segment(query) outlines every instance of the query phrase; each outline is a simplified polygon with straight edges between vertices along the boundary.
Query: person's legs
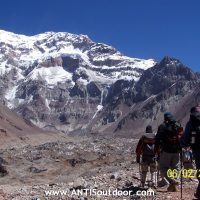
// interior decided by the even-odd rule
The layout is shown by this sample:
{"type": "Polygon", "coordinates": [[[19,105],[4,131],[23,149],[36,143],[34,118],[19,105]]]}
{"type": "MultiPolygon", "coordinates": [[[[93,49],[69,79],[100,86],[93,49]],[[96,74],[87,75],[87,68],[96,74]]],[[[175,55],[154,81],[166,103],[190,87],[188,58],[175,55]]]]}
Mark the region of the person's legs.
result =
{"type": "MultiPolygon", "coordinates": [[[[193,171],[195,170],[193,170],[194,168],[193,163],[191,162],[184,162],[183,165],[184,170],[190,171],[189,170],[193,172],[193,174],[192,172],[191,176],[195,176],[195,173],[193,171]]],[[[184,177],[184,174],[182,179],[184,179],[182,180],[188,182],[193,180],[193,177],[184,177]]]]}
{"type": "Polygon", "coordinates": [[[198,151],[193,151],[193,154],[195,161],[197,173],[196,175],[197,175],[198,182],[199,182],[197,187],[195,196],[200,199],[200,150],[198,151]]]}
{"type": "MultiPolygon", "coordinates": [[[[172,153],[171,156],[171,166],[170,166],[172,170],[176,170],[178,173],[180,170],[180,154],[178,153],[172,153]]],[[[178,181],[177,179],[177,181],[173,179],[172,179],[168,181],[172,184],[176,184],[178,181]]]]}
{"type": "Polygon", "coordinates": [[[141,186],[144,187],[145,186],[146,178],[148,170],[148,164],[144,162],[142,162],[141,165],[141,186]]]}
{"type": "MultiPolygon", "coordinates": [[[[179,164],[180,166],[180,158],[179,153],[170,153],[169,158],[170,156],[170,162],[169,169],[174,170],[176,170],[177,173],[179,173],[180,168],[179,164]]],[[[170,184],[168,188],[166,189],[170,192],[174,192],[178,190],[177,189],[176,186],[179,182],[175,180],[176,179],[178,178],[176,176],[175,178],[175,179],[173,177],[167,177],[167,181],[168,180],[170,184]]]]}
{"type": "Polygon", "coordinates": [[[160,160],[159,164],[160,168],[160,174],[162,179],[161,183],[162,182],[161,186],[159,183],[160,187],[161,187],[167,184],[168,184],[167,170],[168,170],[170,166],[170,162],[171,158],[170,153],[164,152],[163,151],[160,155],[160,160]]]}
{"type": "Polygon", "coordinates": [[[151,180],[152,185],[154,188],[157,184],[156,185],[157,179],[156,175],[157,177],[157,163],[156,162],[152,162],[151,164],[150,162],[150,166],[151,180]]]}

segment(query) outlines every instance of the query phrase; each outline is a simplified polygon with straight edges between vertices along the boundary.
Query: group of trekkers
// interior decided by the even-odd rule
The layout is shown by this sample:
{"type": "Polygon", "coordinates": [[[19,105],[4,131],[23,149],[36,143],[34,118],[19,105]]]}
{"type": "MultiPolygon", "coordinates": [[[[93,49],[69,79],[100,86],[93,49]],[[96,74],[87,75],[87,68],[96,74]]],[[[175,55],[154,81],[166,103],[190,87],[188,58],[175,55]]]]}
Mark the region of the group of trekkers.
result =
{"type": "MultiPolygon", "coordinates": [[[[141,187],[145,187],[148,182],[153,187],[161,187],[168,186],[167,189],[169,192],[173,192],[177,191],[177,186],[181,183],[181,197],[182,195],[183,169],[188,170],[195,172],[195,175],[198,180],[198,186],[194,195],[198,199],[200,199],[200,106],[196,106],[191,108],[190,113],[190,118],[186,125],[185,130],[181,125],[170,112],[164,113],[164,121],[158,128],[157,133],[153,133],[152,126],[148,125],[145,132],[140,139],[137,146],[136,151],[136,160],[139,164],[141,187]],[[147,173],[150,168],[151,177],[149,181],[146,181],[147,177],[147,173]],[[193,160],[195,161],[195,165],[193,164],[193,160]],[[169,172],[175,172],[170,174],[169,172]]],[[[190,177],[188,175],[188,182],[190,177]]]]}

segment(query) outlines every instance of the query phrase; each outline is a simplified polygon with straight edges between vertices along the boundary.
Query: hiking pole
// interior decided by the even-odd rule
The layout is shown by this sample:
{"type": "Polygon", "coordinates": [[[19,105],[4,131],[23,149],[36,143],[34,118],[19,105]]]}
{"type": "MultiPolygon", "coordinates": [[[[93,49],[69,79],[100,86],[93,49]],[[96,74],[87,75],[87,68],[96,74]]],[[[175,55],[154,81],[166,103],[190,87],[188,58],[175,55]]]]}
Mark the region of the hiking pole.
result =
{"type": "Polygon", "coordinates": [[[140,187],[142,184],[142,178],[141,165],[139,161],[138,165],[139,163],[139,168],[140,180],[140,187]]]}
{"type": "Polygon", "coordinates": [[[160,156],[156,155],[155,160],[156,164],[156,168],[155,179],[156,185],[154,186],[158,187],[159,173],[159,157],[160,156]]]}
{"type": "Polygon", "coordinates": [[[155,179],[155,187],[157,187],[158,182],[157,175],[158,171],[157,164],[157,160],[156,162],[156,166],[155,179]]]}
{"type": "Polygon", "coordinates": [[[158,184],[160,176],[160,170],[159,165],[158,163],[157,170],[157,187],[158,185],[158,184]]]}
{"type": "Polygon", "coordinates": [[[139,168],[140,180],[141,178],[141,165],[139,161],[139,168]]]}
{"type": "Polygon", "coordinates": [[[183,159],[182,155],[183,157],[182,153],[183,155],[182,149],[181,147],[180,162],[181,160],[181,178],[180,176],[181,180],[181,200],[182,200],[183,184],[183,177],[182,172],[183,164],[182,159],[183,159]]]}

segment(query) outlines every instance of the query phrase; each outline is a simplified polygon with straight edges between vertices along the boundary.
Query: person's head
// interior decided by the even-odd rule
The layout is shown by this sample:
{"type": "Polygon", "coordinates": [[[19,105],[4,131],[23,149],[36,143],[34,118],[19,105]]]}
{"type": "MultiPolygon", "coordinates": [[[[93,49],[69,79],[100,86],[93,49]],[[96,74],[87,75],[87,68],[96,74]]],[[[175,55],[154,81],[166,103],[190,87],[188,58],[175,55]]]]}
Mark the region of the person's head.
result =
{"type": "Polygon", "coordinates": [[[196,112],[200,112],[200,106],[194,106],[196,107],[192,107],[190,111],[191,114],[196,112]]]}
{"type": "Polygon", "coordinates": [[[168,112],[165,112],[164,115],[164,121],[167,122],[175,121],[174,116],[173,117],[172,113],[168,112]]]}
{"type": "Polygon", "coordinates": [[[153,133],[152,126],[150,125],[149,124],[146,128],[146,133],[153,133]]]}
{"type": "Polygon", "coordinates": [[[199,124],[200,110],[200,106],[198,105],[199,106],[192,107],[190,110],[190,119],[191,123],[195,126],[198,124],[199,124]]]}

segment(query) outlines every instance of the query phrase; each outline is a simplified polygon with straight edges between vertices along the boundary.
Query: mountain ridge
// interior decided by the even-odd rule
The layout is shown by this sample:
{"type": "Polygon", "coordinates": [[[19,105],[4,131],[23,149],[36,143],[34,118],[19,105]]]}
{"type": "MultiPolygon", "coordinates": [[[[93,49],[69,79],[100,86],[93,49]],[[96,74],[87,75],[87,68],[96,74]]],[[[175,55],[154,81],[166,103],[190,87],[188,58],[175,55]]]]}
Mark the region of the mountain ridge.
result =
{"type": "Polygon", "coordinates": [[[166,56],[158,63],[151,59],[147,60],[127,57],[122,54],[114,48],[105,44],[93,42],[88,36],[65,33],[59,33],[49,32],[32,36],[17,35],[13,33],[8,33],[4,31],[4,36],[1,35],[2,31],[0,31],[0,86],[2,90],[0,94],[0,101],[16,112],[24,118],[41,128],[53,131],[61,131],[67,133],[74,133],[83,134],[99,132],[109,132],[113,134],[123,132],[121,129],[127,130],[128,135],[134,135],[126,128],[122,128],[126,121],[131,119],[133,124],[138,124],[135,119],[141,120],[140,125],[131,125],[137,129],[134,134],[143,130],[145,124],[150,123],[155,124],[153,118],[158,118],[165,110],[171,109],[174,113],[176,109],[169,107],[178,99],[180,100],[187,96],[187,92],[192,92],[199,82],[199,74],[194,72],[183,64],[177,59],[166,56]],[[147,117],[144,121],[144,113],[140,114],[144,108],[147,117]]]}

